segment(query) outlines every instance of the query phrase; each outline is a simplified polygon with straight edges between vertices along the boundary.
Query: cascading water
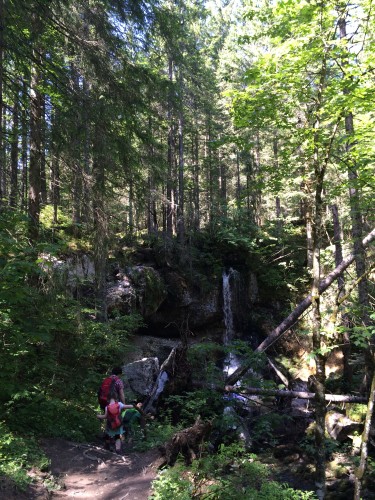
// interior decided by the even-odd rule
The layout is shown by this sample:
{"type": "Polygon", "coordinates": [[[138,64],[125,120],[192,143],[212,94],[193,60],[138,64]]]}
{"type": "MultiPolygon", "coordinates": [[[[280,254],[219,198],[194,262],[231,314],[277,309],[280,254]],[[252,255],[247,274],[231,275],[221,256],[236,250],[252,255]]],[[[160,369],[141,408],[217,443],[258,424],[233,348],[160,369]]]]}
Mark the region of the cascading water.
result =
{"type": "Polygon", "coordinates": [[[232,301],[230,283],[230,278],[234,272],[232,268],[228,272],[224,271],[223,274],[223,302],[224,322],[225,326],[224,341],[225,346],[232,341],[234,332],[233,320],[232,305],[232,301]]]}
{"type": "MultiPolygon", "coordinates": [[[[223,280],[223,308],[225,329],[223,342],[225,346],[230,346],[235,337],[235,331],[233,313],[233,297],[238,289],[236,286],[238,283],[239,273],[231,268],[227,271],[229,272],[224,271],[222,276],[223,280]]],[[[223,411],[226,418],[228,429],[236,431],[240,440],[244,443],[246,447],[250,446],[251,440],[249,432],[246,423],[243,418],[238,415],[235,408],[232,404],[228,404],[223,411]]],[[[237,356],[233,353],[229,351],[224,361],[224,367],[223,372],[226,377],[232,374],[239,367],[239,361],[237,356]]],[[[229,402],[239,404],[243,407],[245,407],[247,400],[241,396],[233,394],[228,394],[223,398],[229,402]]]]}
{"type": "MultiPolygon", "coordinates": [[[[231,281],[234,281],[238,276],[238,272],[230,268],[228,272],[226,271],[223,272],[223,308],[225,329],[224,336],[224,345],[227,346],[233,341],[235,333],[233,317],[232,298],[232,294],[231,281]]],[[[226,357],[224,363],[224,373],[228,376],[234,372],[238,366],[238,359],[233,353],[229,353],[226,357]]]]}

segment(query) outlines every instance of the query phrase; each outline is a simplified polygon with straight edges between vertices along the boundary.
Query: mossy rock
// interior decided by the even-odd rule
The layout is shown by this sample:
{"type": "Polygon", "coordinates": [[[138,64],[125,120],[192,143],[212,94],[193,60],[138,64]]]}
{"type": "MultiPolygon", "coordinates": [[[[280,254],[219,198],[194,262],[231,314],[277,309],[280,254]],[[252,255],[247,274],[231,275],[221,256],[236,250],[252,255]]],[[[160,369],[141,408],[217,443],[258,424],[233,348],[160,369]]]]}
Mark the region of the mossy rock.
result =
{"type": "Polygon", "coordinates": [[[344,464],[340,463],[338,459],[334,459],[327,464],[328,468],[328,474],[335,478],[341,478],[348,475],[348,467],[344,464]]]}

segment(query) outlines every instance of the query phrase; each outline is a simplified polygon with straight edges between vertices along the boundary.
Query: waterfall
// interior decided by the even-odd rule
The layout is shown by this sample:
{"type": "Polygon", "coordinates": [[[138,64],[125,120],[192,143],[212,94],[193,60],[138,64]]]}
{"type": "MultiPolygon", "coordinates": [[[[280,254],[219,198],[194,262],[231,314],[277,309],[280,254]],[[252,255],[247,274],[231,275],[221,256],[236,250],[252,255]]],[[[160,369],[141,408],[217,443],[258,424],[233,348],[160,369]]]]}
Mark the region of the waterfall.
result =
{"type": "MultiPolygon", "coordinates": [[[[232,294],[231,280],[235,280],[239,273],[231,268],[230,268],[228,272],[224,271],[222,276],[223,280],[223,308],[225,329],[224,336],[224,345],[227,346],[233,341],[235,333],[234,327],[232,303],[232,294]]],[[[235,371],[238,366],[238,360],[235,354],[229,353],[226,357],[224,363],[224,373],[228,376],[235,371]]]]}
{"type": "Polygon", "coordinates": [[[232,268],[228,272],[224,271],[223,274],[223,307],[225,328],[224,339],[224,345],[226,345],[233,340],[234,330],[233,320],[232,303],[232,299],[230,283],[230,279],[234,272],[232,268]]]}

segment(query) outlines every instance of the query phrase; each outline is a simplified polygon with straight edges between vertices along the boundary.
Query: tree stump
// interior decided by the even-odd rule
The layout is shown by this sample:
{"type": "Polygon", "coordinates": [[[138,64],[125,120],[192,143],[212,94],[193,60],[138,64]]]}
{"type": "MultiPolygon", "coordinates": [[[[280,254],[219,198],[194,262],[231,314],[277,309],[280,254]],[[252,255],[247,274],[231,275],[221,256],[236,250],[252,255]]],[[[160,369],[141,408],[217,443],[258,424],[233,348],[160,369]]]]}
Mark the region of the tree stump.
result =
{"type": "Polygon", "coordinates": [[[180,453],[184,458],[186,465],[190,465],[193,460],[195,460],[200,453],[202,449],[203,442],[209,437],[212,427],[211,422],[203,422],[199,415],[194,425],[181,431],[176,433],[166,444],[164,449],[162,451],[165,456],[165,464],[172,466],[174,465],[180,453]]]}

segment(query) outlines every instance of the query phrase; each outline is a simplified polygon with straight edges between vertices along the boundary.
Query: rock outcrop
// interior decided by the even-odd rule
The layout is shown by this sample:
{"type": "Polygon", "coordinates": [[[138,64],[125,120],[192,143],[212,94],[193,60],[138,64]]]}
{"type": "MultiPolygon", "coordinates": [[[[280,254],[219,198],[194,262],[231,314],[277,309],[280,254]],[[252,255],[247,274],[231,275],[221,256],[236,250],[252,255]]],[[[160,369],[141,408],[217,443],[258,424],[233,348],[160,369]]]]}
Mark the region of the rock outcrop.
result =
{"type": "Polygon", "coordinates": [[[159,361],[157,357],[145,358],[128,364],[123,367],[124,390],[127,399],[143,399],[150,394],[153,388],[159,372],[159,361]]]}

